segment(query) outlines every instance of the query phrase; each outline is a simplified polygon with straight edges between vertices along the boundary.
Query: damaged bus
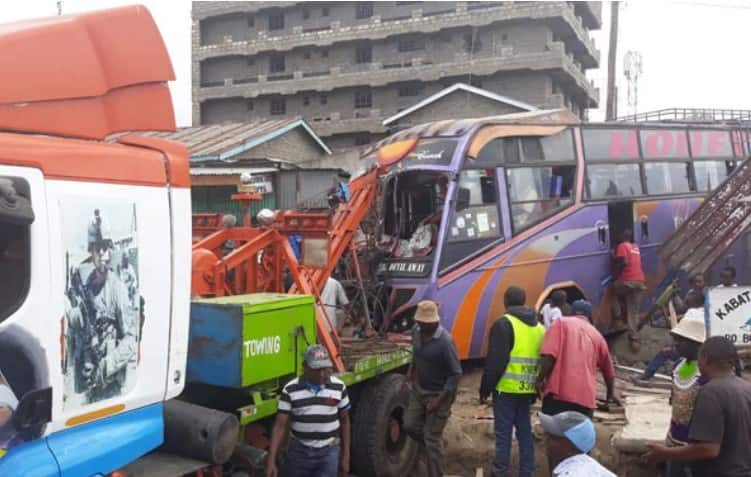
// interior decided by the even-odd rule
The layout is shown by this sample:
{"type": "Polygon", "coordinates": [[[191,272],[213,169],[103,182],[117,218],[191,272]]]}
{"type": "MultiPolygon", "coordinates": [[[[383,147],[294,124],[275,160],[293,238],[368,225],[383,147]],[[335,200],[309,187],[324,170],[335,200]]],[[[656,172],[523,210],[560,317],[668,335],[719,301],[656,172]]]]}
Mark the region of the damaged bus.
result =
{"type": "MultiPolygon", "coordinates": [[[[653,291],[667,272],[656,254],[659,246],[750,152],[748,131],[710,125],[601,123],[581,123],[567,111],[540,111],[489,118],[442,121],[406,129],[374,145],[363,157],[384,171],[380,188],[377,236],[380,278],[384,286],[384,327],[401,331],[411,326],[415,305],[424,298],[439,302],[443,326],[453,333],[461,359],[483,357],[490,324],[504,313],[503,294],[508,285],[522,286],[527,292],[528,304],[539,309],[554,290],[565,289],[570,300],[585,298],[593,303],[595,324],[605,333],[613,324],[610,318],[610,292],[612,253],[623,230],[630,227],[640,248],[649,291],[653,291]]],[[[744,235],[716,266],[733,265],[740,271],[739,281],[748,281],[749,245],[744,235]]]]}

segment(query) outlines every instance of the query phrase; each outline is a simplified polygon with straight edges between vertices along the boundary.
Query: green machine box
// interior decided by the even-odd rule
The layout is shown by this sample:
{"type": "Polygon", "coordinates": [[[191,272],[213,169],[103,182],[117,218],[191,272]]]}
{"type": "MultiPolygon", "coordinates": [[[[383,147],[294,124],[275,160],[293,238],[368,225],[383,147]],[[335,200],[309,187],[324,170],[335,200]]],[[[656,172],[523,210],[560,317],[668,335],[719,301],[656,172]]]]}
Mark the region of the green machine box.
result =
{"type": "Polygon", "coordinates": [[[313,296],[264,293],[252,294],[193,301],[191,305],[187,376],[188,382],[235,388],[242,388],[273,379],[299,373],[302,365],[302,354],[309,343],[315,343],[315,313],[313,296]]]}

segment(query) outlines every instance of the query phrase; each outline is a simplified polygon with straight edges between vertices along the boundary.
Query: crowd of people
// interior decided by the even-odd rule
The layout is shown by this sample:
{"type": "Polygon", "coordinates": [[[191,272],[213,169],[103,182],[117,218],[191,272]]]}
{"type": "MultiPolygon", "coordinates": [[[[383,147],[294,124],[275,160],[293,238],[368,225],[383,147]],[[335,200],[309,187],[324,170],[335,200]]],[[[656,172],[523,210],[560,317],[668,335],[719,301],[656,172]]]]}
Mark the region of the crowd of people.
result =
{"type": "MultiPolygon", "coordinates": [[[[492,401],[496,450],[490,476],[499,477],[510,475],[512,438],[516,437],[519,448],[519,477],[536,475],[532,426],[532,405],[541,398],[540,423],[544,431],[548,470],[553,477],[611,477],[616,475],[589,456],[598,438],[592,418],[597,407],[597,373],[602,375],[607,392],[601,404],[621,404],[616,394],[614,365],[606,341],[592,323],[592,305],[579,299],[549,315],[547,321],[526,303],[525,290],[511,286],[504,294],[506,313],[494,323],[489,333],[486,362],[479,390],[480,403],[492,401]]],[[[693,311],[703,308],[704,295],[693,289],[686,294],[684,316],[671,331],[675,347],[665,359],[674,359],[671,399],[672,415],[665,446],[652,446],[642,459],[646,464],[663,465],[665,477],[738,477],[751,474],[751,384],[739,377],[741,368],[735,345],[722,336],[707,338],[703,314],[693,311]]],[[[288,476],[323,476],[346,475],[349,469],[349,399],[345,385],[331,374],[332,363],[324,347],[313,345],[305,353],[303,375],[284,386],[271,444],[266,476],[277,477],[276,458],[288,432],[291,438],[286,460],[288,476]]],[[[463,370],[450,332],[441,327],[437,304],[426,300],[417,306],[413,336],[413,359],[405,378],[410,400],[404,415],[404,430],[423,449],[429,477],[445,475],[443,435],[463,370]]],[[[726,268],[728,286],[732,286],[732,272],[726,268]]]]}
{"type": "MultiPolygon", "coordinates": [[[[494,421],[495,453],[490,475],[496,477],[510,476],[512,439],[517,438],[519,451],[518,477],[531,477],[545,471],[536,468],[532,422],[533,404],[541,399],[540,423],[545,435],[545,448],[549,474],[555,477],[612,477],[616,475],[590,456],[598,436],[592,419],[598,406],[621,405],[615,389],[615,369],[607,342],[592,322],[592,305],[583,299],[570,302],[564,290],[555,291],[539,313],[527,305],[526,290],[512,285],[504,293],[505,312],[489,329],[484,370],[479,390],[479,403],[492,403],[494,421]],[[606,388],[604,399],[597,401],[597,374],[601,374],[606,388]]],[[[704,316],[705,282],[701,274],[690,276],[690,288],[684,297],[673,297],[678,320],[671,330],[673,345],[658,352],[644,371],[643,379],[649,379],[670,361],[672,365],[671,420],[664,446],[651,446],[642,457],[643,463],[660,466],[665,477],[751,477],[751,384],[739,377],[742,369],[734,343],[721,336],[707,338],[704,316]]],[[[314,345],[305,354],[303,375],[286,385],[281,397],[269,455],[267,477],[277,477],[276,458],[288,432],[291,438],[287,459],[287,476],[345,476],[349,469],[349,400],[345,385],[330,374],[332,365],[325,348],[314,345]]],[[[451,334],[441,326],[437,303],[425,300],[417,305],[412,341],[414,354],[404,383],[410,399],[403,417],[404,431],[418,443],[426,459],[428,477],[445,475],[443,435],[457,391],[462,368],[451,334]]],[[[615,251],[614,296],[633,350],[639,347],[638,333],[646,318],[638,313],[645,288],[639,248],[631,242],[629,229],[615,251]]],[[[722,270],[720,287],[735,287],[735,269],[727,267],[722,270]]]]}

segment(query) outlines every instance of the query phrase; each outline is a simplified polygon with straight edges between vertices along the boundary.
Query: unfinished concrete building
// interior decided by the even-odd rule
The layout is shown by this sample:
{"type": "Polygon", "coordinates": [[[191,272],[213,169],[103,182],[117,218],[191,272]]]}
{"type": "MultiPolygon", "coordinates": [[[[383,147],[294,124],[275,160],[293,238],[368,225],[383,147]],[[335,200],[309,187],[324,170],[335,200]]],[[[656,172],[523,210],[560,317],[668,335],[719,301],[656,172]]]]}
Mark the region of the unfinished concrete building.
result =
{"type": "MultiPolygon", "coordinates": [[[[341,149],[370,143],[384,136],[396,125],[383,122],[459,82],[511,100],[507,106],[496,100],[478,110],[500,113],[516,111],[513,101],[541,108],[566,107],[581,116],[597,105],[599,92],[585,76],[586,69],[598,67],[600,54],[590,37],[590,30],[601,27],[601,2],[401,2],[193,2],[193,125],[302,115],[331,148],[341,149]]],[[[453,117],[476,116],[483,94],[468,100],[469,91],[461,90],[442,96],[440,110],[453,117]]]]}

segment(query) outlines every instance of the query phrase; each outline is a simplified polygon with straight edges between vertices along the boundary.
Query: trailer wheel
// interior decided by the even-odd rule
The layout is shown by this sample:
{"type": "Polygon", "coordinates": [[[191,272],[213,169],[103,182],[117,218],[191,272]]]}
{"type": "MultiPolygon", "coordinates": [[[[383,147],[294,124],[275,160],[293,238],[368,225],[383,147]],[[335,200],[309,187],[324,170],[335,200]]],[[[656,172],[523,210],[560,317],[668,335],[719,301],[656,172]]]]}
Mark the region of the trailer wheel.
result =
{"type": "Polygon", "coordinates": [[[375,380],[363,389],[355,409],[353,419],[351,454],[353,468],[358,475],[365,477],[393,477],[409,475],[414,467],[417,455],[417,444],[407,436],[403,429],[403,417],[409,398],[408,392],[403,392],[404,376],[400,374],[390,373],[375,380]]]}

